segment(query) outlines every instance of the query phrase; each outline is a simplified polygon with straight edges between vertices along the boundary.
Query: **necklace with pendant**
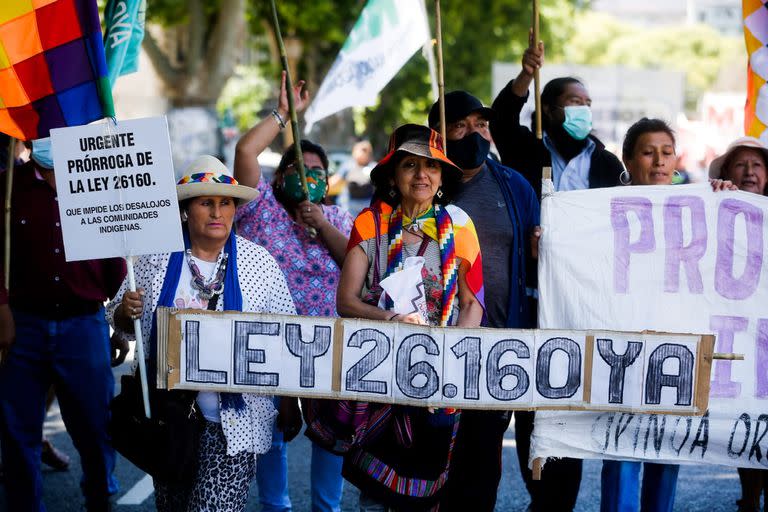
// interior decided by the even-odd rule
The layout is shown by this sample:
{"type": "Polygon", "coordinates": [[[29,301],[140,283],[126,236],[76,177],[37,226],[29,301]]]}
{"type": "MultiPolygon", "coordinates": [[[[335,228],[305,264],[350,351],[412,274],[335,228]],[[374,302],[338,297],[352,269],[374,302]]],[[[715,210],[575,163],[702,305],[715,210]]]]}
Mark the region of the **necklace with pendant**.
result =
{"type": "Polygon", "coordinates": [[[186,249],[185,253],[187,262],[190,270],[192,274],[191,285],[194,290],[197,290],[197,294],[200,299],[207,301],[211,299],[216,294],[222,294],[224,287],[224,281],[226,270],[228,254],[223,252],[219,256],[217,260],[217,266],[212,280],[208,281],[203,277],[201,272],[192,257],[191,249],[186,249]]]}
{"type": "MultiPolygon", "coordinates": [[[[434,216],[434,208],[429,208],[428,210],[421,213],[414,218],[409,220],[407,224],[403,223],[403,229],[404,229],[414,234],[418,233],[419,231],[423,231],[422,227],[428,220],[434,216]]],[[[406,215],[403,220],[407,219],[406,215]]]]}

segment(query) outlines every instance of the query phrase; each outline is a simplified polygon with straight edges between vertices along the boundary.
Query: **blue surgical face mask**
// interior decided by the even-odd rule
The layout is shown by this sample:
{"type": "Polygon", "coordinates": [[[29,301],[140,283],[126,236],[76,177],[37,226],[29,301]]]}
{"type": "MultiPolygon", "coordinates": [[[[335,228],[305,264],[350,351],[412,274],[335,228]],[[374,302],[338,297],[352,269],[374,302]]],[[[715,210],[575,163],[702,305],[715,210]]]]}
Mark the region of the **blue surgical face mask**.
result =
{"type": "Polygon", "coordinates": [[[579,106],[568,106],[564,107],[565,119],[563,123],[564,130],[572,137],[577,140],[583,140],[588,136],[592,129],[592,118],[591,107],[584,105],[579,106]]]}
{"type": "Polygon", "coordinates": [[[51,145],[51,138],[46,138],[36,139],[32,141],[32,147],[31,158],[42,167],[48,169],[53,169],[54,166],[51,145]]]}

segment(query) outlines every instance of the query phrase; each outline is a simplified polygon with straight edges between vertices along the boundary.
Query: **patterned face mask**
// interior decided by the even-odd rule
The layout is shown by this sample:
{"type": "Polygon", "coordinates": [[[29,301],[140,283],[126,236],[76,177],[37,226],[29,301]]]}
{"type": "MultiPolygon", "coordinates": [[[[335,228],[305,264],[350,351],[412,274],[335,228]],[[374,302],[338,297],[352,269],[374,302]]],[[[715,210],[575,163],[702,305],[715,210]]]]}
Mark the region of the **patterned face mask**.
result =
{"type": "MultiPolygon", "coordinates": [[[[309,201],[316,204],[321,203],[327,191],[326,170],[321,168],[310,168],[306,170],[306,177],[309,195],[309,201]]],[[[304,200],[304,192],[298,172],[284,176],[282,187],[283,191],[287,197],[298,202],[304,200]]]]}

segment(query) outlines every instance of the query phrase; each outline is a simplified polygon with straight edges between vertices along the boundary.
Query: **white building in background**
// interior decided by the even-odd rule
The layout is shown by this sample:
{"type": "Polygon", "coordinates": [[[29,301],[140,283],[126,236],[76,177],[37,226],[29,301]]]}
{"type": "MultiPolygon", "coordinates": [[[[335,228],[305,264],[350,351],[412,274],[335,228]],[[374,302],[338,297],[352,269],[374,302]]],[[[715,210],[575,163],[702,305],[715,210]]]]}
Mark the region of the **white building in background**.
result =
{"type": "Polygon", "coordinates": [[[621,20],[647,26],[673,25],[685,23],[687,19],[688,5],[689,0],[593,0],[590,7],[594,11],[609,14],[621,20]]]}
{"type": "Polygon", "coordinates": [[[622,20],[646,26],[657,26],[702,23],[712,26],[723,34],[732,35],[740,35],[742,23],[741,14],[741,0],[594,0],[591,5],[593,11],[610,14],[622,20]]]}

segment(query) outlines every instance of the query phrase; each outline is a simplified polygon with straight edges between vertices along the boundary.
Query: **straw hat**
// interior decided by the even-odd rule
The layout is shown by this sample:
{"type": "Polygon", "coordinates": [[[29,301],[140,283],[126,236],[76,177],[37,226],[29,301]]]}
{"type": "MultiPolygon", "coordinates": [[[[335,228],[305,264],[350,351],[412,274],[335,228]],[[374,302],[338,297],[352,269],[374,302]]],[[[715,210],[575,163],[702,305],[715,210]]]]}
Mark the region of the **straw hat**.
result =
{"type": "Polygon", "coordinates": [[[239,204],[247,203],[258,196],[258,191],[254,188],[238,184],[226,166],[218,159],[209,155],[202,155],[193,160],[184,171],[184,175],[177,183],[176,188],[179,202],[193,197],[210,196],[224,196],[237,198],[239,204]]]}
{"type": "Polygon", "coordinates": [[[730,144],[724,154],[714,159],[709,166],[709,177],[714,179],[722,177],[722,167],[730,155],[740,148],[753,148],[762,152],[767,164],[768,162],[768,148],[757,138],[749,136],[745,136],[737,139],[730,144]]]}

